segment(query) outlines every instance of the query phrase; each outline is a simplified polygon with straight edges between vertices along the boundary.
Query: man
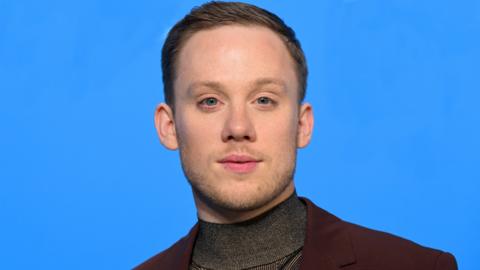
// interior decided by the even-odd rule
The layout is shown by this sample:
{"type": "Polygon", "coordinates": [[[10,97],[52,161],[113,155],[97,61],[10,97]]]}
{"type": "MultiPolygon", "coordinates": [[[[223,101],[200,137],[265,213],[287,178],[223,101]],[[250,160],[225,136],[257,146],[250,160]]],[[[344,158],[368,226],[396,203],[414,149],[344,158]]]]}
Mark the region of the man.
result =
{"type": "Polygon", "coordinates": [[[153,269],[346,269],[456,269],[456,262],[451,254],[423,247],[404,239],[347,223],[319,208],[307,199],[297,197],[293,180],[297,149],[308,145],[312,135],[313,117],[311,104],[303,103],[306,88],[307,68],[303,52],[293,31],[277,16],[267,11],[251,5],[240,3],[211,2],[194,9],[171,29],[162,50],[162,66],[166,104],[160,104],[156,110],[155,123],[161,143],[167,148],[173,150],[179,149],[183,171],[191,186],[199,220],[188,235],[163,252],[135,268],[140,270],[153,269]]]}

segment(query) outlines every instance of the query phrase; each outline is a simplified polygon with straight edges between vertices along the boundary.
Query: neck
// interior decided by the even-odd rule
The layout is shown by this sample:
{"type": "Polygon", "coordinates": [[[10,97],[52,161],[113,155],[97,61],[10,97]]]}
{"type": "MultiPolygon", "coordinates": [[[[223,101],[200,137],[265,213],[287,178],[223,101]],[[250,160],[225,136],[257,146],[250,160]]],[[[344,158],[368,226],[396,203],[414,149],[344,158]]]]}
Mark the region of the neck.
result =
{"type": "Polygon", "coordinates": [[[254,218],[239,223],[231,224],[222,224],[206,222],[202,220],[199,221],[199,230],[195,244],[192,257],[193,263],[207,269],[243,269],[261,265],[269,264],[291,255],[302,248],[305,236],[306,220],[306,210],[305,206],[298,198],[294,192],[291,196],[272,209],[254,218]]]}
{"type": "Polygon", "coordinates": [[[206,199],[202,198],[199,194],[194,191],[194,199],[197,210],[198,218],[203,221],[220,224],[231,224],[240,222],[251,219],[260,215],[266,212],[279,204],[284,201],[288,198],[294,193],[295,189],[293,181],[291,181],[289,185],[276,197],[265,204],[253,209],[243,210],[237,210],[227,209],[220,206],[214,205],[212,203],[208,203],[206,199]]]}

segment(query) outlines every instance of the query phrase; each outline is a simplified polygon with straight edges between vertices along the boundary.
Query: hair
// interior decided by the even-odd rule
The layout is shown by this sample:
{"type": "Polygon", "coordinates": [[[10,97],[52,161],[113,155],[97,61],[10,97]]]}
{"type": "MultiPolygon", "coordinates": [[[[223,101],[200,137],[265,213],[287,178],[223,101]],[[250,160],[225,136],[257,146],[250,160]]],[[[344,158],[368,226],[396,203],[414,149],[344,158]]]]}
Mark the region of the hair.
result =
{"type": "Polygon", "coordinates": [[[253,5],[239,2],[232,2],[212,1],[194,8],[182,19],[175,24],[169,32],[162,49],[162,66],[165,102],[173,109],[174,107],[174,81],[176,77],[176,73],[177,59],[180,51],[190,37],[199,31],[211,29],[222,26],[239,24],[249,26],[261,26],[266,27],[276,33],[281,37],[294,61],[299,88],[298,102],[301,103],[305,96],[306,91],[308,70],[304,53],[293,29],[286,25],[280,17],[266,10],[253,5]]]}

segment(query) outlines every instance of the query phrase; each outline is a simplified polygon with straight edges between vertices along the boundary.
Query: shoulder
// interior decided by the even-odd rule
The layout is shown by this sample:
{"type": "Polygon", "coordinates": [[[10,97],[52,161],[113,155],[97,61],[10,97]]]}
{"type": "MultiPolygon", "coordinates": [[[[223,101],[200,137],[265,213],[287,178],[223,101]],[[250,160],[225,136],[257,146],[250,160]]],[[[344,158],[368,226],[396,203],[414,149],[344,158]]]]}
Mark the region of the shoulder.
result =
{"type": "Polygon", "coordinates": [[[170,247],[163,251],[155,255],[147,260],[136,267],[135,266],[134,270],[145,270],[156,269],[160,266],[166,266],[165,270],[166,269],[170,268],[165,264],[169,262],[170,262],[172,257],[174,257],[178,255],[182,245],[184,238],[182,238],[170,247]]]}
{"type": "Polygon", "coordinates": [[[344,221],[340,221],[339,225],[343,227],[350,237],[352,249],[354,250],[358,264],[363,264],[368,269],[434,269],[438,270],[457,269],[455,258],[449,253],[420,245],[412,241],[392,234],[371,229],[344,221]]]}
{"type": "Polygon", "coordinates": [[[157,254],[150,258],[146,261],[134,268],[134,270],[153,270],[182,269],[187,269],[189,263],[190,257],[192,250],[194,241],[198,230],[198,226],[196,224],[190,231],[188,235],[185,236],[179,240],[171,246],[165,250],[157,254]]]}
{"type": "Polygon", "coordinates": [[[455,258],[449,253],[423,246],[401,237],[388,233],[371,229],[342,220],[317,206],[307,199],[302,198],[307,207],[307,237],[304,248],[306,254],[305,258],[311,266],[321,257],[327,258],[338,267],[349,266],[348,269],[377,270],[383,269],[396,270],[453,270],[457,269],[455,258]]]}

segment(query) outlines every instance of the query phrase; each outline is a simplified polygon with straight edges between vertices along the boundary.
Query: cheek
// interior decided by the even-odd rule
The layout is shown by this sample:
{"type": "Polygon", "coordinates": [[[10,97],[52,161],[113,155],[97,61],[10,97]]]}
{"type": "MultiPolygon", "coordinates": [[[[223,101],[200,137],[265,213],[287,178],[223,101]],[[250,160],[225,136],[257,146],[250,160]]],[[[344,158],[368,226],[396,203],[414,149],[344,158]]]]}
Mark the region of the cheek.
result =
{"type": "Polygon", "coordinates": [[[263,147],[268,147],[270,152],[274,158],[274,156],[288,156],[290,153],[295,151],[296,147],[297,128],[296,121],[291,116],[283,116],[283,118],[279,118],[275,120],[267,121],[262,125],[261,130],[262,130],[259,135],[259,140],[263,147]]]}
{"type": "Polygon", "coordinates": [[[177,137],[181,146],[186,148],[190,151],[195,151],[212,146],[213,141],[218,140],[219,133],[218,128],[215,123],[204,117],[197,117],[194,115],[186,115],[182,117],[179,117],[179,121],[177,123],[177,137]]]}
{"type": "Polygon", "coordinates": [[[264,121],[263,120],[262,127],[263,131],[266,135],[265,137],[270,140],[280,143],[291,143],[292,137],[295,137],[297,132],[297,119],[293,115],[293,113],[287,112],[289,113],[284,113],[273,116],[275,117],[270,117],[264,121]]]}

